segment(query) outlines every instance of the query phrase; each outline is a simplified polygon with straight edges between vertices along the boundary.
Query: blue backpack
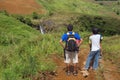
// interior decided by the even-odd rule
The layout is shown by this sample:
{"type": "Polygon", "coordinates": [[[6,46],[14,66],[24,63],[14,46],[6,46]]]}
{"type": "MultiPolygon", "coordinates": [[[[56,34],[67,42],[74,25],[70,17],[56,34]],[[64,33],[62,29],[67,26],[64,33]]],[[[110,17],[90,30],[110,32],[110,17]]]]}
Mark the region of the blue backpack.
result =
{"type": "Polygon", "coordinates": [[[79,50],[78,49],[76,42],[76,39],[74,35],[75,33],[73,31],[71,35],[69,32],[68,32],[67,34],[68,36],[66,44],[66,47],[65,47],[67,51],[71,51],[71,52],[79,50]]]}

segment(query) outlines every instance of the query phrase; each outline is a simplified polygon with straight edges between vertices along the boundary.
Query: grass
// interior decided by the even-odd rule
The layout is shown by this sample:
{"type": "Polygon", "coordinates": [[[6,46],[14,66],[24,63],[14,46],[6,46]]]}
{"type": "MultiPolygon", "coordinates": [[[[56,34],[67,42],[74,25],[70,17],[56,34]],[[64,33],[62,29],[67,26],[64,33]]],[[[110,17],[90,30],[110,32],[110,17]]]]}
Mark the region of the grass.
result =
{"type": "Polygon", "coordinates": [[[120,56],[120,52],[119,48],[120,44],[120,37],[117,35],[112,37],[108,37],[106,38],[105,36],[105,39],[103,43],[103,47],[104,57],[106,60],[108,59],[114,62],[115,63],[119,62],[116,60],[118,60],[120,56]]]}
{"type": "MultiPolygon", "coordinates": [[[[113,63],[114,64],[118,67],[116,68],[118,72],[120,72],[120,68],[119,70],[120,65],[119,60],[120,56],[120,52],[119,48],[120,44],[120,36],[118,35],[113,35],[115,36],[105,37],[104,38],[102,44],[102,50],[104,62],[107,61],[111,62],[111,64],[112,62],[111,67],[113,63]]],[[[103,73],[104,71],[105,73],[105,68],[103,64],[100,64],[100,66],[98,70],[97,71],[96,79],[99,80],[104,80],[103,73]]]]}
{"type": "MultiPolygon", "coordinates": [[[[61,1],[55,0],[37,0],[37,2],[44,6],[44,7],[48,12],[49,13],[59,12],[70,13],[79,13],[83,14],[96,15],[101,15],[102,14],[103,15],[102,11],[103,12],[107,12],[108,11],[104,11],[107,9],[103,9],[105,8],[97,4],[91,3],[86,1],[76,0],[59,0],[61,1]]],[[[106,13],[104,13],[105,16],[106,13]]]]}
{"type": "MultiPolygon", "coordinates": [[[[115,14],[120,15],[120,1],[119,0],[113,1],[108,0],[110,1],[97,1],[91,0],[92,1],[95,3],[96,3],[102,6],[108,10],[115,13],[115,14]]],[[[89,1],[91,1],[89,0],[87,0],[89,1]]]]}
{"type": "MultiPolygon", "coordinates": [[[[58,31],[52,33],[48,33],[43,35],[41,34],[36,30],[27,25],[24,24],[20,22],[14,18],[8,15],[5,15],[0,13],[0,59],[0,71],[1,71],[0,75],[0,79],[3,80],[30,80],[31,78],[31,76],[36,76],[34,75],[38,74],[38,71],[43,71],[41,72],[48,71],[52,71],[56,68],[56,64],[52,62],[53,61],[49,58],[47,57],[51,54],[57,54],[61,56],[62,56],[63,51],[62,48],[59,43],[59,40],[61,36],[66,30],[60,27],[58,31]]],[[[65,22],[67,17],[68,19],[66,20],[70,20],[69,16],[73,15],[73,17],[76,17],[76,13],[78,17],[79,14],[91,15],[95,16],[98,15],[107,16],[111,16],[107,14],[109,13],[109,11],[105,9],[104,8],[104,7],[97,4],[95,4],[83,1],[77,0],[36,0],[41,4],[42,4],[48,13],[50,15],[56,13],[60,13],[61,15],[65,14],[63,17],[59,16],[60,20],[59,21],[63,20],[65,17],[65,21],[64,19],[65,22]]],[[[118,61],[120,56],[120,52],[119,48],[120,44],[120,37],[118,36],[114,36],[110,37],[105,37],[103,41],[103,49],[104,59],[112,61],[111,60],[118,65],[119,68],[120,66],[119,61],[118,61]]],[[[84,43],[82,44],[86,44],[89,36],[90,32],[80,32],[79,28],[77,28],[82,26],[75,25],[74,31],[77,31],[81,36],[84,40],[84,43]]],[[[59,20],[58,19],[58,15],[55,16],[57,17],[52,17],[55,18],[55,21],[59,20]]],[[[100,72],[102,72],[102,69],[100,69],[100,72]]],[[[117,23],[115,19],[114,21],[116,22],[115,25],[117,23]]]]}
{"type": "Polygon", "coordinates": [[[9,16],[6,16],[2,14],[0,14],[0,50],[0,71],[1,69],[0,78],[2,80],[20,80],[24,79],[25,80],[30,79],[30,76],[33,76],[37,74],[39,70],[40,71],[52,71],[55,69],[55,65],[52,61],[51,59],[45,62],[44,61],[45,59],[49,59],[48,56],[49,55],[53,53],[62,53],[62,52],[59,47],[55,47],[58,45],[59,45],[58,39],[59,35],[53,34],[47,34],[43,35],[39,33],[40,32],[34,29],[29,26],[22,23],[17,20],[16,19],[9,16]]]}

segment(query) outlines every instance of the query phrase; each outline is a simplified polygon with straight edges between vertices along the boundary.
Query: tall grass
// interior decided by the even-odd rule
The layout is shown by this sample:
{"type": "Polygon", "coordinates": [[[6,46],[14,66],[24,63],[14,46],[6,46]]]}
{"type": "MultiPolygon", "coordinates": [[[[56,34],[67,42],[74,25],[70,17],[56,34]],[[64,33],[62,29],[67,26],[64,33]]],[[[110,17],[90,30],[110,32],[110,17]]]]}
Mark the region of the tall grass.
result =
{"type": "Polygon", "coordinates": [[[109,37],[105,37],[105,39],[103,43],[103,51],[105,60],[107,60],[107,59],[114,62],[114,63],[118,63],[118,62],[120,55],[120,49],[119,51],[120,43],[120,36],[116,35],[117,36],[109,37]]]}
{"type": "Polygon", "coordinates": [[[60,53],[61,55],[62,51],[59,46],[59,38],[58,38],[60,34],[47,34],[43,35],[39,33],[39,32],[24,24],[11,17],[6,16],[2,14],[0,14],[0,50],[0,71],[1,69],[0,78],[2,80],[25,80],[30,79],[39,72],[37,71],[53,71],[55,68],[55,64],[49,57],[48,59],[48,55],[55,53],[57,54],[60,53]]]}
{"type": "MultiPolygon", "coordinates": [[[[37,0],[37,2],[44,6],[44,7],[48,12],[49,13],[54,12],[52,13],[57,12],[65,12],[69,13],[67,12],[71,13],[69,12],[74,13],[80,13],[85,14],[98,15],[102,14],[100,11],[104,12],[105,11],[106,12],[104,8],[104,7],[101,6],[97,4],[91,3],[86,1],[78,0],[37,0]]],[[[103,14],[105,15],[106,13],[103,14]]]]}

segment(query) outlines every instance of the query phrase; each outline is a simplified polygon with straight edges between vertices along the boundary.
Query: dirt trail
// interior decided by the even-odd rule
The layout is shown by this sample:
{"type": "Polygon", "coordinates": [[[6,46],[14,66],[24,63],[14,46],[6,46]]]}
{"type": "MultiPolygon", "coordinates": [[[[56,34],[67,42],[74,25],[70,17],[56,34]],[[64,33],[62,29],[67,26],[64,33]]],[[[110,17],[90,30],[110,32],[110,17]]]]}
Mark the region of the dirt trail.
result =
{"type": "MultiPolygon", "coordinates": [[[[87,56],[89,52],[89,49],[87,48],[81,48],[80,53],[79,51],[79,56],[78,71],[78,75],[76,76],[72,75],[72,74],[69,76],[66,75],[65,70],[66,66],[64,62],[63,63],[64,59],[55,55],[53,58],[53,59],[57,65],[57,71],[56,69],[57,73],[57,77],[56,75],[53,80],[99,80],[101,79],[97,79],[96,76],[97,74],[98,76],[97,72],[93,72],[91,69],[89,73],[90,73],[88,77],[84,78],[86,77],[83,77],[81,72],[80,72],[82,69],[84,65],[84,63],[86,60],[87,56]]],[[[102,73],[103,76],[101,77],[103,77],[102,80],[120,80],[120,71],[119,73],[118,69],[116,65],[111,63],[110,61],[106,61],[106,62],[102,60],[101,64],[103,67],[104,71],[102,73]]]]}
{"type": "Polygon", "coordinates": [[[85,78],[86,77],[83,77],[81,72],[80,72],[83,67],[84,64],[83,64],[86,59],[87,55],[88,55],[88,51],[90,50],[87,49],[81,49],[81,51],[79,53],[79,57],[78,70],[78,74],[79,75],[75,76],[72,74],[68,76],[67,76],[65,72],[65,68],[66,66],[64,62],[63,63],[64,59],[63,58],[55,57],[54,58],[55,63],[56,61],[58,68],[57,66],[57,70],[56,70],[58,75],[53,79],[56,80],[95,80],[95,75],[93,71],[90,71],[90,72],[89,76],[85,78]]]}

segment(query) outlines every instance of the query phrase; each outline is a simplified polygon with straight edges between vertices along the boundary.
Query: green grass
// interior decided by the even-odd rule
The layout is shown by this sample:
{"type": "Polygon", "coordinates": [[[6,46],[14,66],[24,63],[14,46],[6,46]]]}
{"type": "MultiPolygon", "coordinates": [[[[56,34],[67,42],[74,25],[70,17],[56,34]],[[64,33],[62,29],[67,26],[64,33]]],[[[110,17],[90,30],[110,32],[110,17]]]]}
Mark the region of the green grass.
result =
{"type": "Polygon", "coordinates": [[[120,15],[120,0],[112,1],[108,0],[110,1],[100,1],[88,0],[89,1],[93,1],[93,2],[98,4],[102,6],[108,10],[115,13],[115,14],[120,15]]]}
{"type": "Polygon", "coordinates": [[[83,14],[96,15],[101,15],[102,14],[103,16],[103,11],[105,16],[107,11],[104,10],[107,10],[103,7],[97,4],[91,3],[86,1],[76,0],[37,0],[37,2],[38,2],[42,5],[43,5],[46,10],[51,13],[52,11],[52,13],[57,12],[72,13],[79,13],[83,14]]]}
{"type": "MultiPolygon", "coordinates": [[[[61,56],[63,55],[63,51],[62,48],[59,43],[59,40],[61,36],[64,32],[66,32],[65,28],[61,27],[57,28],[60,29],[43,35],[39,33],[40,32],[36,30],[27,25],[24,24],[12,17],[7,15],[7,16],[2,13],[0,13],[0,72],[1,70],[0,76],[0,80],[31,80],[30,76],[35,76],[40,71],[44,72],[45,71],[52,71],[56,68],[56,64],[48,57],[51,54],[57,54],[61,56]]],[[[110,16],[109,13],[112,14],[105,8],[97,4],[91,3],[82,0],[37,0],[40,4],[44,6],[47,12],[48,10],[49,15],[52,14],[56,13],[61,15],[63,16],[57,16],[59,15],[52,16],[56,24],[61,23],[60,21],[64,20],[63,21],[63,22],[72,23],[74,24],[74,31],[78,32],[84,40],[84,41],[83,45],[87,43],[90,32],[84,32],[80,30],[84,29],[85,24],[87,28],[91,26],[90,25],[92,20],[92,24],[96,24],[101,22],[102,21],[106,22],[104,29],[106,30],[106,25],[108,29],[118,31],[119,29],[119,20],[111,18],[103,18],[105,15],[105,17],[110,16]],[[76,24],[73,18],[71,17],[76,18],[77,23],[76,24]],[[83,26],[80,21],[84,22],[83,26]],[[58,19],[59,17],[58,23],[56,23],[58,19]],[[113,26],[109,28],[109,25],[113,26]],[[77,18],[81,18],[82,19],[77,19],[77,18]],[[97,19],[95,19],[96,17],[97,15],[97,19]],[[111,22],[113,25],[110,24],[111,22]],[[102,20],[98,20],[101,19],[102,18],[102,20]],[[81,15],[84,14],[83,16],[81,15]],[[99,17],[100,16],[101,16],[103,17],[99,17]],[[117,26],[114,25],[116,24],[117,26]]],[[[105,37],[103,41],[103,51],[104,59],[107,60],[112,60],[114,63],[117,62],[118,67],[120,66],[118,62],[120,62],[118,60],[120,56],[120,52],[119,48],[120,44],[120,36],[114,36],[112,37],[105,37]]],[[[46,16],[45,18],[51,19],[51,17],[46,16]]],[[[102,25],[100,24],[100,26],[104,26],[102,25]]]]}
{"type": "MultiPolygon", "coordinates": [[[[118,72],[120,72],[120,68],[119,70],[120,64],[119,62],[120,58],[119,60],[120,56],[120,48],[119,50],[120,44],[120,35],[113,35],[115,36],[105,37],[104,38],[102,42],[102,50],[104,62],[106,63],[106,61],[112,62],[111,63],[111,67],[113,63],[115,66],[116,64],[116,68],[118,72]]],[[[100,66],[97,71],[96,74],[97,72],[96,79],[99,80],[103,80],[104,78],[104,74],[102,73],[105,73],[106,67],[105,69],[104,64],[100,64],[100,66]]]]}
{"type": "Polygon", "coordinates": [[[120,43],[120,36],[116,35],[117,36],[109,37],[105,37],[104,41],[103,42],[103,47],[104,57],[106,61],[107,59],[111,61],[112,61],[117,64],[118,61],[120,56],[120,49],[119,51],[120,43]]]}
{"type": "Polygon", "coordinates": [[[30,79],[30,75],[33,76],[37,74],[39,70],[40,71],[53,71],[55,68],[55,63],[53,63],[51,59],[44,62],[45,59],[49,59],[48,56],[50,54],[57,53],[55,54],[59,53],[61,54],[62,52],[59,47],[55,47],[59,45],[59,34],[47,34],[43,35],[39,33],[40,32],[34,29],[29,26],[22,23],[17,20],[16,19],[9,16],[6,16],[2,14],[0,14],[0,50],[0,71],[1,69],[0,78],[2,80],[20,80],[24,79],[25,80],[30,79]]]}

